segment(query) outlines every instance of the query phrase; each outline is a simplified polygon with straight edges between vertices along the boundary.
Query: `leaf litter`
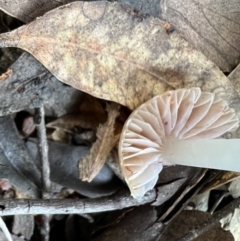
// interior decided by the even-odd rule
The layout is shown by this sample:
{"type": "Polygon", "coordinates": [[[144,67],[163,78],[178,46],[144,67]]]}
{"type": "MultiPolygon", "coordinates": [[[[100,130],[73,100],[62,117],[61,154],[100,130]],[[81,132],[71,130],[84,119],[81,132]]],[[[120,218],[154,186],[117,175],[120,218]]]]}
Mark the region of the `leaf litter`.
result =
{"type": "Polygon", "coordinates": [[[115,133],[115,127],[114,129],[116,119],[119,114],[119,105],[115,103],[107,105],[108,118],[106,122],[98,127],[96,134],[97,138],[96,142],[92,145],[91,150],[89,155],[84,157],[83,159],[79,161],[79,166],[80,180],[91,182],[93,178],[97,175],[102,168],[106,161],[109,154],[112,149],[118,142],[120,135],[115,133]]]}
{"type": "Polygon", "coordinates": [[[10,0],[0,0],[0,9],[5,12],[11,16],[17,18],[23,22],[29,22],[33,20],[38,16],[40,16],[50,10],[67,3],[72,2],[72,0],[62,0],[56,1],[40,0],[29,0],[25,1],[17,0],[12,1],[10,0]],[[18,6],[17,8],[15,7],[18,6]]]}
{"type": "Polygon", "coordinates": [[[164,0],[160,2],[160,7],[162,11],[162,16],[164,20],[169,21],[175,26],[194,48],[199,50],[219,67],[224,72],[230,72],[235,68],[240,58],[240,49],[239,45],[240,31],[239,33],[240,18],[238,13],[240,9],[240,5],[239,1],[234,1],[222,0],[218,1],[210,0],[198,1],[185,0],[180,2],[176,0],[164,0]]]}
{"type": "Polygon", "coordinates": [[[74,2],[51,11],[27,25],[9,33],[0,35],[0,47],[16,47],[21,48],[29,52],[35,57],[53,74],[60,80],[76,88],[102,99],[114,101],[133,109],[148,99],[169,89],[196,86],[202,87],[202,91],[210,91],[223,88],[227,93],[226,98],[227,100],[235,94],[228,80],[218,68],[201,53],[192,49],[187,42],[175,31],[169,35],[164,28],[165,22],[147,15],[136,14],[128,8],[124,7],[117,3],[101,2],[74,2]]]}
{"type": "MultiPolygon", "coordinates": [[[[148,99],[169,89],[197,86],[202,88],[202,90],[216,93],[226,99],[239,115],[239,97],[232,86],[233,82],[229,75],[229,81],[218,68],[230,70],[237,61],[237,55],[232,55],[228,58],[211,58],[212,52],[204,51],[193,43],[184,33],[178,23],[169,13],[169,9],[163,15],[169,22],[165,22],[116,3],[98,2],[76,2],[56,9],[15,31],[2,35],[0,45],[20,47],[34,55],[44,66],[60,80],[94,96],[119,103],[133,109],[148,99]],[[191,46],[201,50],[209,58],[214,61],[215,65],[199,52],[191,48],[191,46]],[[185,38],[181,37],[181,33],[185,38]]],[[[78,175],[76,168],[79,158],[84,153],[92,153],[93,158],[89,158],[89,163],[93,163],[97,156],[104,154],[105,158],[99,158],[103,163],[117,140],[117,135],[111,136],[114,132],[113,124],[104,129],[98,128],[97,133],[100,137],[89,151],[88,147],[80,150],[76,147],[54,143],[50,144],[51,148],[51,161],[52,179],[56,182],[77,190],[84,195],[93,197],[99,191],[98,195],[103,195],[105,187],[100,192],[98,183],[103,175],[96,180],[88,184],[76,179],[78,175]],[[74,156],[74,160],[70,166],[68,162],[74,156]],[[108,137],[112,142],[105,141],[104,136],[108,137]],[[65,158],[59,163],[60,156],[65,158]],[[75,153],[72,157],[70,153],[75,153]]],[[[160,192],[157,200],[158,204],[164,202],[165,208],[165,216],[174,216],[182,210],[177,207],[181,204],[188,202],[189,198],[184,198],[198,186],[204,187],[198,176],[205,178],[200,172],[194,180],[194,169],[189,169],[188,178],[185,184],[186,177],[182,177],[182,167],[172,167],[162,171],[161,182],[157,184],[160,192]],[[170,172],[174,169],[175,173],[171,183],[170,172]],[[187,185],[189,181],[191,185],[187,185]],[[181,193],[180,197],[176,198],[181,193]]],[[[57,116],[66,115],[50,125],[63,133],[71,132],[76,124],[83,123],[83,119],[77,120],[78,113],[72,120],[73,114],[64,107],[58,112],[57,116]],[[66,118],[71,116],[70,120],[66,118]]],[[[155,230],[155,235],[162,232],[162,227],[160,223],[149,222],[145,237],[150,240],[149,232],[155,230]]],[[[16,73],[14,68],[12,72],[8,72],[3,76],[6,83],[2,83],[6,90],[4,94],[11,89],[11,85],[7,86],[8,81],[16,73]]],[[[28,142],[29,150],[36,160],[38,154],[36,145],[28,142]]],[[[25,12],[26,22],[32,21],[35,14],[41,14],[38,8],[32,15],[25,12]]],[[[101,163],[95,163],[92,169],[87,169],[86,175],[100,169],[101,163]]],[[[89,119],[89,124],[96,132],[96,127],[100,122],[89,119]]],[[[41,88],[40,96],[44,96],[45,105],[50,99],[41,88]]],[[[55,81],[51,74],[46,72],[44,80],[55,81]]],[[[18,98],[28,97],[30,91],[25,95],[24,90],[18,94],[18,98]]],[[[95,108],[90,105],[85,105],[85,109],[80,111],[85,115],[86,110],[95,108]]],[[[24,4],[19,3],[21,7],[19,16],[24,16],[24,4]]],[[[15,110],[20,110],[24,104],[18,101],[15,110]]],[[[42,71],[46,71],[37,61],[35,66],[42,71]]],[[[239,136],[239,131],[226,137],[239,136]]],[[[121,125],[116,127],[117,122],[114,120],[116,130],[121,130],[121,125]]],[[[13,113],[12,105],[14,98],[8,103],[13,113]]],[[[132,232],[128,235],[134,241],[134,236],[132,232]]],[[[184,2],[190,9],[192,3],[184,2]]],[[[33,85],[27,85],[28,90],[33,89],[33,85]]],[[[3,115],[10,110],[0,110],[3,115]]],[[[107,175],[106,166],[101,171],[107,175]]],[[[155,215],[149,214],[156,222],[155,215]]],[[[22,71],[20,67],[18,71],[20,77],[22,71]]],[[[177,4],[170,0],[168,4],[177,4]]],[[[145,218],[144,212],[140,215],[145,218]]],[[[132,227],[136,226],[135,220],[132,227]]],[[[32,1],[33,7],[36,2],[32,1]]],[[[30,78],[31,82],[35,78],[30,78]]]]}

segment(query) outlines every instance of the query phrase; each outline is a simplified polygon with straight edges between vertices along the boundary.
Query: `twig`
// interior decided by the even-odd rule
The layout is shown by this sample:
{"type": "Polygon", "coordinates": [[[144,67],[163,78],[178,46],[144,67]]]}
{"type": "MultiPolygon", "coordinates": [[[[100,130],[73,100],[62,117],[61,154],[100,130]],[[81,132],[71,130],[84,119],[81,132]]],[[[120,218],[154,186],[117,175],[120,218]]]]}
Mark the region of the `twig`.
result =
{"type": "Polygon", "coordinates": [[[5,235],[8,241],[13,241],[10,233],[5,223],[1,217],[0,218],[0,227],[5,235]]]}
{"type": "MultiPolygon", "coordinates": [[[[45,199],[49,199],[50,197],[51,188],[50,173],[50,167],[48,155],[48,146],[46,134],[45,122],[44,118],[45,118],[44,108],[43,104],[38,110],[40,121],[39,125],[37,126],[39,139],[39,148],[41,155],[40,155],[42,170],[42,178],[43,198],[45,199]]],[[[43,241],[49,241],[50,235],[50,226],[49,224],[50,218],[48,214],[42,216],[43,224],[41,232],[43,241]]]]}
{"type": "Polygon", "coordinates": [[[49,241],[50,239],[50,216],[48,215],[42,215],[42,221],[43,223],[41,231],[42,239],[44,241],[49,241]]]}
{"type": "Polygon", "coordinates": [[[40,182],[41,175],[36,165],[30,155],[26,147],[24,141],[20,137],[17,129],[11,116],[4,116],[0,118],[0,148],[4,154],[2,158],[6,157],[6,161],[5,163],[1,161],[1,166],[6,165],[7,169],[13,170],[10,176],[4,175],[4,170],[1,170],[1,178],[5,178],[9,180],[10,183],[14,184],[19,192],[29,197],[37,198],[41,197],[38,189],[41,185],[41,180],[40,182]],[[18,183],[19,180],[22,183],[18,183]]]}
{"type": "Polygon", "coordinates": [[[51,190],[50,171],[50,167],[48,155],[48,146],[46,134],[45,122],[44,118],[45,118],[44,112],[44,108],[43,106],[38,109],[40,121],[38,126],[39,146],[40,151],[41,155],[40,155],[42,167],[42,177],[43,197],[45,198],[49,198],[49,194],[51,190]]]}
{"type": "Polygon", "coordinates": [[[117,210],[130,207],[142,205],[155,201],[156,197],[156,190],[150,190],[141,200],[137,200],[130,196],[129,192],[124,191],[113,196],[104,197],[92,199],[91,198],[81,199],[51,199],[47,200],[29,199],[0,199],[0,216],[16,215],[20,215],[55,214],[79,214],[101,212],[108,211],[117,210]]]}
{"type": "Polygon", "coordinates": [[[190,241],[195,239],[202,234],[211,229],[220,222],[220,220],[232,213],[232,215],[235,209],[240,207],[240,197],[233,201],[221,210],[213,215],[211,219],[203,223],[176,241],[190,241]]]}

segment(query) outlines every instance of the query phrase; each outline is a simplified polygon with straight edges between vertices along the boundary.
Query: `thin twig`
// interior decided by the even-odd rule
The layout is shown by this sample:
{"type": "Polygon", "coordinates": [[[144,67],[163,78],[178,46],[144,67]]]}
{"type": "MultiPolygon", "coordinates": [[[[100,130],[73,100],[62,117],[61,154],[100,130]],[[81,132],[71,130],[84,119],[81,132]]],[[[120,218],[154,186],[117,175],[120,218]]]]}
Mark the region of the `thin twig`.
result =
{"type": "Polygon", "coordinates": [[[0,227],[5,235],[8,241],[13,241],[10,233],[5,223],[1,217],[0,218],[0,227]]]}
{"type": "Polygon", "coordinates": [[[50,167],[48,155],[48,146],[46,134],[45,122],[44,118],[45,118],[44,112],[44,108],[43,106],[38,109],[39,114],[40,122],[37,129],[38,129],[39,143],[39,147],[41,155],[40,155],[42,167],[42,177],[43,197],[45,198],[49,198],[49,194],[51,190],[50,171],[50,167]]]}
{"type": "Polygon", "coordinates": [[[221,210],[213,215],[211,219],[203,223],[176,241],[190,241],[195,239],[199,236],[216,226],[218,223],[219,225],[220,220],[226,217],[230,214],[232,213],[233,214],[235,209],[240,207],[240,197],[233,201],[221,210]]]}
{"type": "Polygon", "coordinates": [[[156,197],[156,190],[150,190],[141,200],[137,200],[130,196],[128,191],[118,193],[113,196],[104,197],[92,199],[93,198],[79,199],[51,199],[47,200],[35,199],[0,199],[0,216],[17,215],[21,215],[54,214],[77,214],[92,213],[108,211],[117,210],[130,207],[142,205],[155,201],[156,197]]]}
{"type": "MultiPolygon", "coordinates": [[[[51,188],[50,173],[50,167],[48,155],[48,144],[46,135],[45,120],[44,106],[42,105],[38,110],[40,121],[39,125],[37,127],[38,131],[39,143],[40,156],[42,169],[42,178],[43,198],[45,199],[49,199],[50,197],[51,188]]],[[[50,226],[49,224],[50,218],[48,214],[42,216],[43,224],[41,232],[43,241],[49,241],[50,235],[50,226]]]]}
{"type": "Polygon", "coordinates": [[[42,239],[44,241],[49,241],[50,239],[50,215],[42,215],[42,221],[43,223],[41,231],[42,239]]]}

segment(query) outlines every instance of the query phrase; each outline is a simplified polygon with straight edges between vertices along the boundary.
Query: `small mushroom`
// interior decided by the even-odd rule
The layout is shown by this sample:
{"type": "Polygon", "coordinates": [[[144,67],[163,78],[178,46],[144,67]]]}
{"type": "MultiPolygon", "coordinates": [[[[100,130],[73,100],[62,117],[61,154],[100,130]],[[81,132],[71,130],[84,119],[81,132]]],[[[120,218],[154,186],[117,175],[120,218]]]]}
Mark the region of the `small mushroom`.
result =
{"type": "Polygon", "coordinates": [[[154,187],[158,179],[158,175],[164,166],[175,165],[175,164],[235,171],[240,171],[240,164],[237,160],[240,156],[240,139],[214,139],[229,131],[235,131],[239,126],[239,121],[233,109],[229,108],[226,102],[219,97],[212,93],[205,92],[201,92],[200,88],[193,88],[191,89],[182,89],[166,92],[151,99],[140,106],[132,113],[124,125],[119,144],[119,156],[121,168],[126,181],[131,191],[132,196],[136,198],[141,198],[146,192],[154,187]]]}

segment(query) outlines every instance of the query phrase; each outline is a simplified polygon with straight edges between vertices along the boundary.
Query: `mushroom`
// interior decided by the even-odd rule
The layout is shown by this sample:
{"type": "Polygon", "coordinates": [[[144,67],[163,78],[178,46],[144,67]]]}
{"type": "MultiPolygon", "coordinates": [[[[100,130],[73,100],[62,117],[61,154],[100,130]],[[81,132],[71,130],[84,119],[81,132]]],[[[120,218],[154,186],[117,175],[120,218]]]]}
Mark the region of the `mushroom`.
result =
{"type": "Polygon", "coordinates": [[[173,91],[168,91],[149,100],[140,106],[130,115],[123,128],[119,144],[119,153],[120,165],[124,176],[133,197],[137,198],[141,198],[146,192],[154,187],[158,179],[158,175],[164,166],[177,165],[182,165],[227,170],[236,171],[240,171],[240,164],[237,160],[240,155],[240,139],[215,139],[227,132],[236,130],[239,126],[239,121],[233,109],[229,108],[226,102],[219,97],[212,93],[205,92],[201,92],[200,88],[192,88],[190,89],[181,89],[173,91]]]}

